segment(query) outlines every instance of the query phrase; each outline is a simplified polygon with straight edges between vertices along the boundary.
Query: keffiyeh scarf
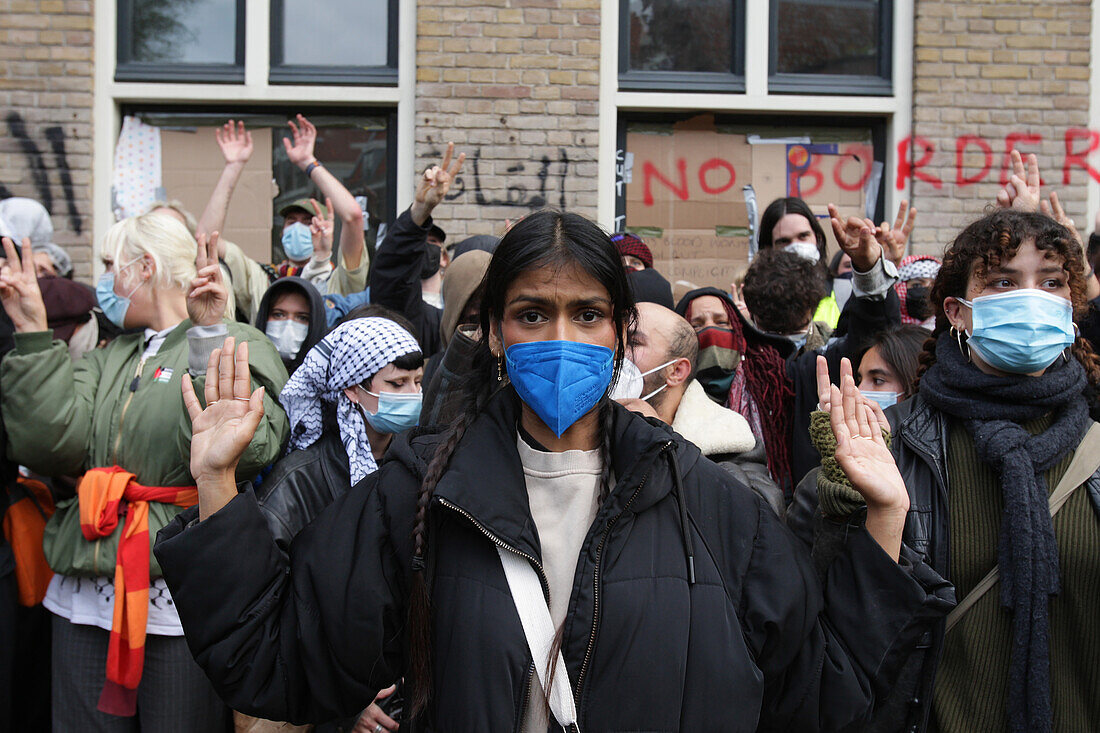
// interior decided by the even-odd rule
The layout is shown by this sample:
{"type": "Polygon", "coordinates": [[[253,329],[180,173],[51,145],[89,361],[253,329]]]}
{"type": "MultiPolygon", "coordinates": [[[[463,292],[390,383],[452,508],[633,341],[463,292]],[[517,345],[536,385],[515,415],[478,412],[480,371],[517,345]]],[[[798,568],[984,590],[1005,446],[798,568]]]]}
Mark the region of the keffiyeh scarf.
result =
{"type": "Polygon", "coordinates": [[[291,435],[287,452],[312,446],[320,438],[323,428],[323,403],[335,403],[340,436],[348,457],[352,485],[377,469],[362,415],[342,391],[365,381],[399,357],[422,350],[415,338],[400,326],[386,318],[373,317],[352,320],[336,328],[309,351],[303,362],[285,385],[279,397],[290,421],[291,435]]]}

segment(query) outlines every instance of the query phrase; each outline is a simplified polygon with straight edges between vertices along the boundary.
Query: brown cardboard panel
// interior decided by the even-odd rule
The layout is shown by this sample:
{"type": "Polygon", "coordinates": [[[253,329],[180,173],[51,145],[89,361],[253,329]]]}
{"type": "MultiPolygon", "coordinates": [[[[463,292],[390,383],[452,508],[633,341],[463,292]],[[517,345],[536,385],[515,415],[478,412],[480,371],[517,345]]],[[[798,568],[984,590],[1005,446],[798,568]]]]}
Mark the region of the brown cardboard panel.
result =
{"type": "MultiPolygon", "coordinates": [[[[227,217],[224,235],[243,249],[250,257],[265,263],[271,260],[272,188],[272,142],[270,128],[257,128],[252,131],[254,152],[234,192],[227,217]]],[[[162,181],[168,198],[178,199],[198,218],[201,214],[224,167],[224,161],[214,136],[214,127],[201,127],[193,131],[161,130],[162,160],[162,181]]]]}

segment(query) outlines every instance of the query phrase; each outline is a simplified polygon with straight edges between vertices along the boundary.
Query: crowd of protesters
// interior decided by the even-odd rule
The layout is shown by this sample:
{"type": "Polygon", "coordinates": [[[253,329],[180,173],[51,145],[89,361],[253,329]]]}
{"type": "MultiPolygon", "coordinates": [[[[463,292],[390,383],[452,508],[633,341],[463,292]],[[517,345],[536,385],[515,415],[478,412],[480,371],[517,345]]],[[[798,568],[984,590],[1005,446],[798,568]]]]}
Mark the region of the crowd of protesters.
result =
{"type": "Polygon", "coordinates": [[[309,177],[316,192],[281,209],[283,263],[256,263],[223,232],[234,189],[253,152],[250,132],[232,120],[215,133],[226,164],[199,218],[172,199],[113,225],[96,248],[104,270],[93,289],[72,279],[72,258],[54,242],[48,211],[29,199],[0,200],[0,395],[4,528],[0,546],[0,729],[18,731],[608,731],[1071,731],[1100,729],[1100,406],[1099,233],[1086,244],[1052,192],[1043,198],[1037,162],[1012,153],[1013,175],[994,203],[936,256],[906,254],[918,213],[903,201],[894,224],[827,212],[839,250],[830,254],[823,224],[802,199],[779,198],[762,211],[752,263],[730,288],[695,287],[676,301],[646,242],[564,211],[534,211],[496,236],[447,240],[444,201],[465,159],[453,149],[418,178],[413,202],[370,248],[358,202],[314,154],[317,129],[299,114],[283,140],[288,159],[309,177]]]}

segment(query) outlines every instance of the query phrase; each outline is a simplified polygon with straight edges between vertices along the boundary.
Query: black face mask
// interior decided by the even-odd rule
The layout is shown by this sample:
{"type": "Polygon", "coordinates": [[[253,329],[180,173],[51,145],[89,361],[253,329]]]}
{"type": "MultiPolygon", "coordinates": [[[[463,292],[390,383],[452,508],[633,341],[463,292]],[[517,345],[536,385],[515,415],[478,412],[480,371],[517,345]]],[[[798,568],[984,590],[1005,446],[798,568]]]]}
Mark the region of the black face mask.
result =
{"type": "Polygon", "coordinates": [[[923,321],[932,316],[932,310],[930,298],[930,287],[923,285],[908,285],[906,293],[906,309],[909,316],[923,321]]]}

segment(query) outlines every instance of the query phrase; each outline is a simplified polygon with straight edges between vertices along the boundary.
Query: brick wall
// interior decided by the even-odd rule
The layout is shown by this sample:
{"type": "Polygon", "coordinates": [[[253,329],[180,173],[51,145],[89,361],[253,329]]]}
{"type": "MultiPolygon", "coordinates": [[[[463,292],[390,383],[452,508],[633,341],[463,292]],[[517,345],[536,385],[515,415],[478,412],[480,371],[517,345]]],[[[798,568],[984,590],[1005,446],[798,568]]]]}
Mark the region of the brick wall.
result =
{"type": "Polygon", "coordinates": [[[424,0],[417,5],[416,165],[419,172],[438,161],[449,140],[468,155],[459,184],[452,188],[453,200],[435,212],[450,237],[487,233],[500,234],[505,221],[545,206],[563,207],[594,219],[596,214],[600,0],[424,0]]]}
{"type": "MultiPolygon", "coordinates": [[[[920,172],[942,184],[919,179],[914,182],[913,199],[922,215],[914,235],[915,251],[932,252],[942,248],[966,224],[981,215],[998,190],[1008,135],[1037,135],[1042,139],[1018,138],[1020,151],[1037,153],[1045,182],[1055,188],[1084,234],[1093,227],[1085,219],[1087,173],[1079,167],[1071,169],[1069,186],[1062,184],[1067,130],[1088,126],[1091,2],[1080,0],[1056,3],[1006,2],[999,0],[940,2],[917,0],[915,29],[913,135],[924,139],[934,152],[920,172]],[[986,144],[992,157],[991,170],[975,184],[965,184],[965,178],[978,178],[988,161],[981,142],[972,139],[964,149],[961,186],[955,160],[959,136],[974,135],[986,144]]],[[[1088,137],[1075,139],[1074,150],[1088,150],[1088,137]]],[[[915,140],[914,151],[918,160],[926,154],[926,146],[915,140]]]]}
{"type": "Polygon", "coordinates": [[[47,206],[52,216],[56,243],[67,248],[73,258],[77,277],[90,278],[91,238],[92,95],[93,89],[93,21],[91,0],[0,0],[0,116],[4,120],[0,140],[0,197],[22,196],[36,199],[47,206]]]}

